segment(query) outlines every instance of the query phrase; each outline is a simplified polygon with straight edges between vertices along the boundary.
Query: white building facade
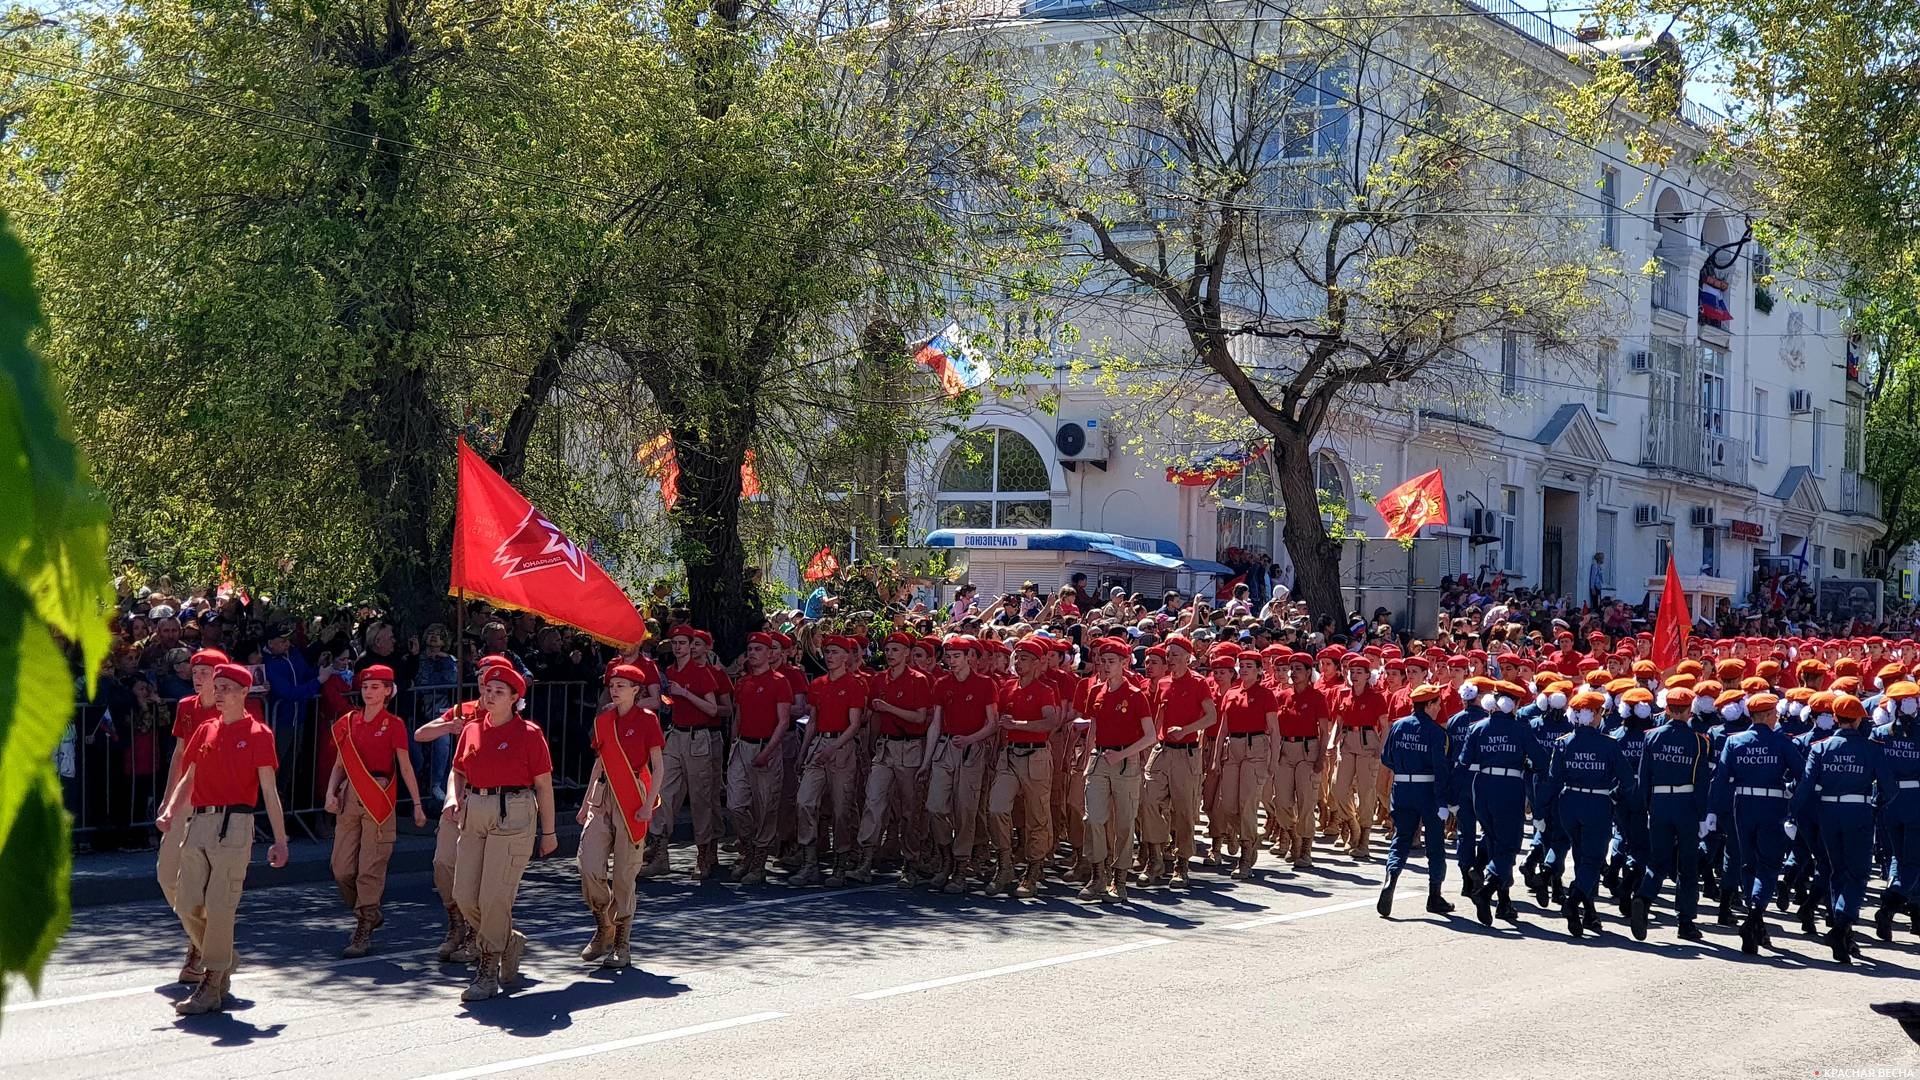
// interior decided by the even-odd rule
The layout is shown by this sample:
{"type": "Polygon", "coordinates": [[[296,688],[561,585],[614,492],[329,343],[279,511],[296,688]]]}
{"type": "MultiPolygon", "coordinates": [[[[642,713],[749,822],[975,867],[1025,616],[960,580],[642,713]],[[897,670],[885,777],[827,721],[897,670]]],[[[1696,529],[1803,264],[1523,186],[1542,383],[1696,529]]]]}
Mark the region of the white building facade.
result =
{"type": "MultiPolygon", "coordinates": [[[[1467,406],[1417,400],[1343,414],[1324,436],[1315,460],[1321,487],[1350,506],[1352,528],[1377,538],[1384,524],[1365,497],[1436,466],[1445,474],[1450,525],[1429,530],[1411,553],[1386,541],[1350,542],[1341,572],[1353,609],[1410,612],[1424,622],[1440,576],[1503,577],[1512,585],[1586,600],[1593,557],[1602,553],[1604,593],[1637,603],[1657,591],[1670,552],[1700,615],[1725,598],[1742,605],[1761,573],[1784,566],[1813,580],[1866,577],[1872,544],[1883,532],[1877,491],[1864,475],[1865,358],[1838,307],[1815,302],[1832,288],[1759,283],[1773,272],[1758,244],[1746,242],[1742,200],[1707,169],[1680,165],[1631,167],[1624,145],[1594,155],[1595,241],[1620,253],[1626,294],[1577,364],[1554,359],[1517,337],[1487,342],[1480,356],[1490,393],[1467,406]],[[1657,276],[1637,272],[1649,260],[1663,267],[1657,276]]],[[[1163,449],[1122,432],[1100,435],[1136,405],[1124,392],[1074,377],[1064,356],[1053,374],[995,388],[957,436],[935,438],[911,466],[907,482],[920,530],[1077,529],[1174,542],[1188,558],[1238,565],[1261,553],[1285,567],[1275,493],[1264,459],[1209,487],[1169,482],[1163,449]],[[1087,446],[1059,436],[1068,424],[1084,433],[1096,424],[1087,446]]],[[[1011,589],[1013,573],[1051,588],[1071,566],[980,558],[982,590],[1011,589]]],[[[1562,45],[1549,23],[1508,18],[1488,25],[1545,54],[1562,45]]],[[[1195,588],[1208,579],[1090,565],[1122,585],[1195,588]]],[[[1668,137],[1684,149],[1706,145],[1702,131],[1681,123],[1668,137]]],[[[1051,34],[1046,19],[1034,19],[1033,34],[1051,34]]]]}

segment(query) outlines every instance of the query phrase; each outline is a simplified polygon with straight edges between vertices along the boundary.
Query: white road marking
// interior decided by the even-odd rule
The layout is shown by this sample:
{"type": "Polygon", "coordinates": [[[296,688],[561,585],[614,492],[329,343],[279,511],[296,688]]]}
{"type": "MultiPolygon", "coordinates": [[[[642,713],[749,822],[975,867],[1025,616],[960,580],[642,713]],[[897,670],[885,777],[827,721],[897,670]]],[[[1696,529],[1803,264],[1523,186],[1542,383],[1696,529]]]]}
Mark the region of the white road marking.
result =
{"type": "MultiPolygon", "coordinates": [[[[708,917],[734,910],[788,905],[874,891],[890,887],[885,885],[869,885],[835,890],[804,892],[730,904],[717,904],[676,910],[652,920],[646,925],[652,926],[698,916],[708,917]]],[[[33,1000],[6,1004],[0,1013],[9,1014],[156,993],[165,983],[143,985],[42,1000],[33,1000]]],[[[376,954],[360,958],[328,961],[303,967],[301,971],[338,970],[371,963],[392,962],[437,954],[437,945],[429,948],[397,953],[376,954]]],[[[588,936],[583,928],[570,928],[529,935],[530,941],[552,944],[571,938],[583,940],[588,936]]],[[[276,973],[270,969],[235,973],[234,980],[257,978],[276,973]]],[[[23,982],[17,990],[10,990],[10,994],[26,991],[23,982]]]]}
{"type": "Polygon", "coordinates": [[[1138,938],[1113,946],[1047,958],[970,973],[898,986],[854,995],[859,1000],[875,1000],[1031,970],[1120,954],[1146,948],[1170,943],[1167,939],[1149,936],[1138,938]]]}
{"type": "Polygon", "coordinates": [[[783,1018],[786,1014],[778,1012],[760,1012],[712,1022],[510,1060],[429,1075],[416,1080],[466,1080],[586,1057],[783,1018]]]}
{"type": "Polygon", "coordinates": [[[1374,899],[1361,899],[1352,901],[1285,913],[1225,925],[1218,928],[1224,930],[1244,930],[1293,921],[1360,908],[1376,902],[1374,899]]]}

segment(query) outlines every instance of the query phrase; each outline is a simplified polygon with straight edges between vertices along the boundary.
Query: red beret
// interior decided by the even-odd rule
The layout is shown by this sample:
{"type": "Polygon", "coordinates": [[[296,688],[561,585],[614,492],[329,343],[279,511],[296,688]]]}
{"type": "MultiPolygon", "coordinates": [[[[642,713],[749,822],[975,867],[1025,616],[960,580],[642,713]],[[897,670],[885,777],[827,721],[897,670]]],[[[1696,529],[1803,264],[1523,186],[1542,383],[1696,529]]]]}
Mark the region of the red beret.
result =
{"type": "Polygon", "coordinates": [[[895,632],[888,635],[885,641],[886,644],[899,644],[911,650],[919,642],[913,635],[903,632],[895,632]]]}
{"type": "Polygon", "coordinates": [[[1197,651],[1191,640],[1183,635],[1175,634],[1167,637],[1163,643],[1167,648],[1179,647],[1190,655],[1194,655],[1197,651]]]}
{"type": "Polygon", "coordinates": [[[1041,639],[1033,637],[1027,637],[1018,642],[1012,647],[1017,651],[1030,655],[1037,659],[1043,657],[1051,648],[1049,643],[1041,639]]]}
{"type": "Polygon", "coordinates": [[[942,644],[943,650],[973,653],[981,652],[981,644],[979,640],[971,636],[965,635],[954,635],[947,638],[942,644]]]}
{"type": "Polygon", "coordinates": [[[914,644],[915,648],[923,649],[931,655],[937,656],[942,651],[942,641],[937,637],[925,637],[917,640],[914,644]]]}
{"type": "Polygon", "coordinates": [[[646,684],[647,680],[643,672],[637,665],[626,663],[619,663],[612,666],[607,675],[608,680],[617,679],[622,679],[630,682],[637,686],[642,686],[646,684]]]}
{"type": "Polygon", "coordinates": [[[253,677],[251,671],[246,667],[229,662],[216,666],[214,673],[216,679],[225,679],[243,688],[251,688],[253,684],[253,677]]]}
{"type": "Polygon", "coordinates": [[[232,663],[231,659],[224,651],[208,648],[199,650],[193,653],[190,659],[190,666],[204,666],[217,667],[224,664],[232,663]]]}
{"type": "Polygon", "coordinates": [[[1371,667],[1371,661],[1363,655],[1357,654],[1346,658],[1344,665],[1348,670],[1365,670],[1371,667]]]}
{"type": "Polygon", "coordinates": [[[1115,637],[1102,637],[1095,642],[1095,655],[1115,655],[1127,659],[1131,659],[1131,648],[1125,640],[1115,637]]]}
{"type": "Polygon", "coordinates": [[[773,631],[768,633],[774,640],[779,648],[784,649],[791,649],[794,644],[793,639],[785,634],[777,631],[773,631]]]}
{"type": "Polygon", "coordinates": [[[762,632],[757,632],[747,635],[747,646],[759,645],[765,648],[778,648],[777,642],[770,633],[762,632]]]}
{"type": "Polygon", "coordinates": [[[667,637],[670,639],[680,637],[686,637],[693,640],[697,635],[696,631],[689,625],[683,623],[673,626],[668,632],[667,637]]]}
{"type": "Polygon", "coordinates": [[[519,672],[510,666],[502,664],[487,667],[482,671],[478,681],[482,684],[489,682],[500,682],[508,686],[513,690],[516,697],[524,696],[526,689],[526,680],[519,672]]]}
{"type": "Polygon", "coordinates": [[[692,637],[711,648],[714,640],[710,632],[703,629],[696,628],[692,630],[692,637]]]}
{"type": "Polygon", "coordinates": [[[1167,651],[1164,645],[1157,644],[1147,647],[1144,651],[1144,656],[1157,658],[1165,660],[1167,656],[1167,651]]]}
{"type": "Polygon", "coordinates": [[[374,664],[363,669],[359,677],[362,682],[373,681],[380,681],[392,687],[396,680],[394,671],[390,666],[382,664],[374,664]]]}

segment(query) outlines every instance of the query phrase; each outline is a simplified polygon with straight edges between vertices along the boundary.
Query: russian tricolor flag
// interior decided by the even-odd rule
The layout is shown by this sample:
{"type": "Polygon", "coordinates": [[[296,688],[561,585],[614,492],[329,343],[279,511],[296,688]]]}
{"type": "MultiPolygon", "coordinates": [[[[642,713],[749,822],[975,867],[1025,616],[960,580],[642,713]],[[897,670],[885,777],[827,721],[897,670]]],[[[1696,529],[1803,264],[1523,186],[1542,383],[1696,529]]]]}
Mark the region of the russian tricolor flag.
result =
{"type": "Polygon", "coordinates": [[[930,368],[939,378],[942,388],[949,398],[981,385],[992,378],[991,364],[984,358],[976,356],[967,344],[958,323],[950,323],[946,328],[918,349],[914,357],[915,361],[930,368]]]}

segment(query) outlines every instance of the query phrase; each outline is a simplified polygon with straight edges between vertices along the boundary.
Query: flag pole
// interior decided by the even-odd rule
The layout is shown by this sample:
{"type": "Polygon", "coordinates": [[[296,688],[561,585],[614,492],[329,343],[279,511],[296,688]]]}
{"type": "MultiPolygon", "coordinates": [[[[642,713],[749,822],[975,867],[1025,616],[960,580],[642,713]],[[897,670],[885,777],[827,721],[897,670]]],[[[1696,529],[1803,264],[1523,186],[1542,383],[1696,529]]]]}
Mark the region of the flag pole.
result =
{"type": "Polygon", "coordinates": [[[457,591],[457,626],[454,631],[456,638],[456,698],[463,695],[464,678],[467,668],[467,644],[465,636],[465,628],[467,624],[467,606],[466,591],[462,588],[457,591]]]}

